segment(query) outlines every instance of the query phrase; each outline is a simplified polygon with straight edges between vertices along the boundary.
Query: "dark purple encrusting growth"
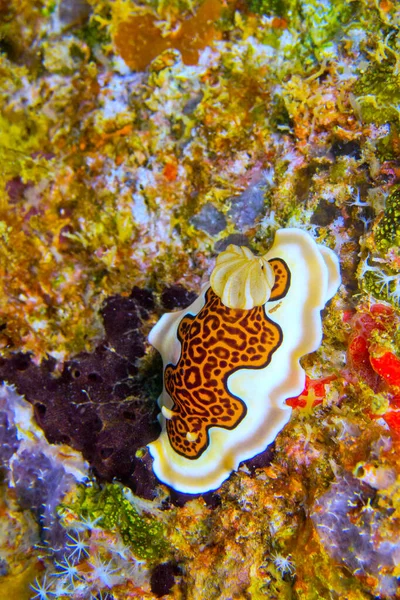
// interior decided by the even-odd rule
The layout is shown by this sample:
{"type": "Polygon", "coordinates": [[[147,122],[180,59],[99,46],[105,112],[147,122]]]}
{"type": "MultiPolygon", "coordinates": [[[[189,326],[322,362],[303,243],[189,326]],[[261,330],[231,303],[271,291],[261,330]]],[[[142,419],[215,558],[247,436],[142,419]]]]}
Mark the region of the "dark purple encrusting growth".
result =
{"type": "Polygon", "coordinates": [[[197,296],[195,292],[188,291],[182,285],[176,284],[178,285],[172,285],[164,289],[161,296],[161,301],[164,308],[168,310],[172,310],[177,308],[182,309],[187,307],[194,302],[197,296]]]}
{"type": "Polygon", "coordinates": [[[160,564],[155,567],[152,572],[150,581],[151,589],[152,593],[159,597],[169,594],[172,588],[175,583],[175,576],[180,572],[176,564],[170,561],[170,562],[160,564]]]}
{"type": "Polygon", "coordinates": [[[36,420],[44,431],[50,443],[65,443],[80,451],[101,479],[109,481],[117,478],[139,495],[149,498],[154,496],[157,481],[151,469],[150,456],[136,457],[136,451],[158,437],[160,429],[156,416],[158,411],[155,400],[157,393],[152,398],[153,386],[158,392],[160,373],[141,373],[139,363],[145,353],[146,341],[142,323],[149,318],[149,312],[155,307],[151,292],[134,288],[130,297],[112,296],[105,302],[101,312],[103,318],[106,337],[93,353],[82,353],[65,363],[61,375],[55,374],[55,360],[49,359],[39,366],[33,363],[29,355],[19,354],[0,361],[0,378],[15,385],[17,390],[34,406],[36,420]]]}
{"type": "Polygon", "coordinates": [[[34,185],[31,183],[24,183],[19,175],[8,181],[6,185],[6,190],[8,194],[9,200],[11,204],[16,204],[24,201],[24,194],[26,190],[34,185]]]}
{"type": "Polygon", "coordinates": [[[215,253],[219,253],[225,251],[230,244],[241,246],[250,247],[250,243],[248,239],[244,234],[238,233],[233,233],[221,239],[215,244],[214,249],[215,253]]]}
{"type": "Polygon", "coordinates": [[[61,21],[64,25],[74,26],[86,23],[91,13],[91,8],[89,4],[84,0],[61,0],[59,11],[59,17],[61,21]]]}
{"type": "Polygon", "coordinates": [[[244,465],[249,469],[251,474],[255,474],[256,470],[266,467],[270,465],[274,457],[275,451],[275,443],[273,442],[262,452],[258,454],[250,459],[243,461],[242,465],[244,465]]]}
{"type": "Polygon", "coordinates": [[[330,150],[334,158],[344,156],[348,156],[353,158],[357,160],[361,160],[362,154],[360,144],[357,140],[344,141],[339,139],[335,141],[332,145],[330,150]]]}
{"type": "Polygon", "coordinates": [[[310,223],[320,226],[327,226],[331,225],[333,221],[341,216],[341,211],[335,204],[333,200],[321,199],[310,220],[310,223]]]}
{"type": "MultiPolygon", "coordinates": [[[[82,353],[65,362],[61,375],[56,374],[54,359],[43,360],[40,366],[36,365],[28,354],[17,353],[8,359],[0,359],[0,379],[15,385],[18,393],[22,395],[33,405],[36,419],[51,444],[67,444],[81,452],[92,468],[96,476],[105,481],[119,480],[132,489],[136,495],[150,499],[154,498],[158,481],[152,470],[152,459],[145,446],[158,437],[160,430],[157,415],[159,411],[156,402],[162,386],[162,360],[156,352],[145,372],[140,364],[146,352],[147,343],[143,325],[153,312],[185,308],[194,301],[196,294],[179,285],[170,285],[161,293],[161,306],[155,304],[152,292],[134,287],[129,297],[113,296],[107,299],[101,310],[106,337],[92,353],[82,353]]],[[[0,441],[7,460],[14,438],[8,443],[8,427],[3,427],[0,420],[0,441]]],[[[198,495],[184,494],[171,490],[170,503],[181,506],[198,495]]],[[[270,460],[269,449],[246,463],[252,471],[270,460]]],[[[202,496],[211,508],[219,505],[218,495],[211,493],[202,496]]]]}

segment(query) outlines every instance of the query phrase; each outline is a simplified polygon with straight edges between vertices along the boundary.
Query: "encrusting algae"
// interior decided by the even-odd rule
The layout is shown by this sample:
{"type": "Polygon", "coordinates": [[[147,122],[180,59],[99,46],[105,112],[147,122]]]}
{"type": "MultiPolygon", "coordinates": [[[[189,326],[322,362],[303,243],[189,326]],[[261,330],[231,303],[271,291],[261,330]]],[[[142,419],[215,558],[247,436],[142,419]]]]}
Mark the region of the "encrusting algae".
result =
{"type": "MultiPolygon", "coordinates": [[[[24,598],[188,598],[192,600],[247,597],[310,600],[334,596],[357,600],[398,598],[400,482],[398,455],[400,440],[399,235],[399,4],[391,1],[247,0],[240,1],[139,0],[0,1],[0,356],[1,500],[0,596],[24,598]],[[264,256],[278,231],[299,230],[317,246],[329,248],[339,259],[342,285],[322,311],[322,343],[301,359],[302,385],[281,400],[286,421],[263,446],[232,464],[219,488],[195,497],[174,490],[157,480],[147,445],[158,443],[157,399],[163,387],[161,359],[146,339],[164,312],[187,312],[209,279],[217,257],[233,244],[246,256],[264,256]]],[[[254,294],[225,294],[236,302],[254,294]]],[[[196,432],[189,431],[188,443],[196,444],[196,432]]]]}

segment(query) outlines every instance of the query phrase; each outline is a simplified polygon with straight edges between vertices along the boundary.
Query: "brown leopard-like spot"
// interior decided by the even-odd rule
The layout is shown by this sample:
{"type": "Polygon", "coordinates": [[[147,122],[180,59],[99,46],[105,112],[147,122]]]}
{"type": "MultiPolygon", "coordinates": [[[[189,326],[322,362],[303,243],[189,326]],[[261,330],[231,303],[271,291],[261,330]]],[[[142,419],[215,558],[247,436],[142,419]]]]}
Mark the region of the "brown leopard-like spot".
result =
{"type": "Polygon", "coordinates": [[[291,274],[289,269],[286,263],[283,259],[277,258],[268,261],[274,271],[275,279],[274,285],[272,289],[271,294],[269,301],[274,301],[282,299],[286,295],[288,290],[290,286],[291,274]]]}
{"type": "MultiPolygon", "coordinates": [[[[196,316],[186,315],[181,321],[178,328],[178,338],[181,343],[181,354],[177,365],[168,364],[165,370],[164,381],[166,390],[174,402],[172,409],[172,418],[167,419],[167,431],[171,445],[177,453],[191,459],[196,459],[204,452],[209,442],[208,431],[209,427],[235,428],[246,415],[246,406],[244,402],[229,391],[227,383],[229,376],[237,370],[245,368],[258,369],[266,367],[269,363],[273,354],[282,343],[282,332],[280,327],[266,316],[264,306],[258,306],[249,310],[231,309],[223,305],[219,297],[209,288],[206,293],[204,306],[196,316]]],[[[285,262],[280,259],[269,260],[276,277],[270,300],[277,300],[285,297],[290,285],[290,272],[285,262]]]]}

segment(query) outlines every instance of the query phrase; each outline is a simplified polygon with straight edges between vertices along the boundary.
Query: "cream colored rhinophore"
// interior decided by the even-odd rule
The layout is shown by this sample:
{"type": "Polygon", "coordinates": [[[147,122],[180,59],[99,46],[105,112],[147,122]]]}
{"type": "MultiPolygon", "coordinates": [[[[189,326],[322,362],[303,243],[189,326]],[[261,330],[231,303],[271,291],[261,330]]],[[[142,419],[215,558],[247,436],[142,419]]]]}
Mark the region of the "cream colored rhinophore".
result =
{"type": "Polygon", "coordinates": [[[269,300],[275,279],[273,270],[265,257],[256,257],[249,248],[230,245],[217,257],[215,266],[210,279],[211,288],[221,299],[224,305],[230,308],[250,309],[264,304],[269,300]]]}
{"type": "Polygon", "coordinates": [[[164,315],[150,332],[149,340],[161,353],[164,366],[164,388],[159,400],[162,431],[159,438],[149,445],[155,473],[160,480],[182,492],[200,493],[217,488],[241,462],[263,451],[274,439],[290,418],[291,410],[285,403],[286,398],[297,396],[304,388],[305,374],[299,362],[301,357],[317,349],[322,340],[321,310],[337,290],[340,283],[338,259],[332,251],[315,243],[310,235],[299,229],[277,230],[273,246],[264,256],[258,258],[247,248],[230,245],[217,259],[210,283],[204,285],[197,300],[185,310],[164,315]]]}

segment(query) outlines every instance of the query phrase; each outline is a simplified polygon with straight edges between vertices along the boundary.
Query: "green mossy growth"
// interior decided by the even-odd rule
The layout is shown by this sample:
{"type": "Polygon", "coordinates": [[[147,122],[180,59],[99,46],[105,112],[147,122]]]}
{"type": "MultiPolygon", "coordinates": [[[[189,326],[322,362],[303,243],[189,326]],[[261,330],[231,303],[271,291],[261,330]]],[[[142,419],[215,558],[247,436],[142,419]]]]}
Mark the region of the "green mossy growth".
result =
{"type": "Polygon", "coordinates": [[[88,24],[83,27],[76,33],[77,37],[87,43],[87,44],[91,50],[97,47],[101,47],[111,43],[111,39],[110,34],[108,28],[103,26],[96,19],[91,19],[88,24]]]}
{"type": "Polygon", "coordinates": [[[292,8],[294,8],[297,3],[290,0],[248,0],[248,4],[250,11],[257,14],[261,14],[269,16],[274,15],[281,17],[287,16],[288,11],[292,8]]]}
{"type": "Polygon", "coordinates": [[[54,0],[50,0],[47,4],[47,6],[45,2],[45,4],[41,10],[41,12],[42,16],[47,17],[51,16],[55,11],[57,6],[57,2],[54,0]]]}
{"type": "Polygon", "coordinates": [[[312,46],[319,48],[327,44],[332,44],[336,35],[345,24],[354,16],[356,9],[356,3],[349,2],[342,0],[332,0],[326,3],[319,0],[310,0],[302,3],[301,14],[305,20],[306,30],[312,42],[312,46]]]}
{"type": "Polygon", "coordinates": [[[399,300],[396,291],[397,291],[395,279],[397,275],[390,275],[383,273],[384,278],[387,277],[387,282],[385,282],[379,272],[367,271],[364,276],[363,282],[363,286],[365,290],[374,296],[377,300],[389,302],[395,307],[399,307],[399,300]]]}
{"type": "Polygon", "coordinates": [[[329,2],[321,2],[321,0],[309,0],[305,3],[298,0],[248,0],[249,9],[254,13],[285,18],[292,22],[297,21],[306,37],[305,42],[308,47],[319,48],[328,43],[332,43],[334,37],[341,27],[347,23],[354,16],[358,4],[341,0],[332,0],[329,2]]]}
{"type": "Polygon", "coordinates": [[[382,124],[393,121],[397,123],[399,116],[396,106],[400,101],[400,80],[395,61],[387,59],[381,62],[372,62],[365,72],[361,75],[354,88],[354,93],[360,106],[361,113],[364,120],[368,123],[382,124]]]}
{"type": "Polygon", "coordinates": [[[395,124],[391,124],[390,129],[387,135],[378,140],[376,146],[378,153],[378,157],[382,162],[396,160],[398,156],[397,145],[398,140],[400,136],[400,131],[399,127],[395,124]]]}
{"type": "Polygon", "coordinates": [[[164,526],[153,517],[140,515],[126,496],[123,487],[116,483],[110,484],[108,483],[101,487],[97,485],[79,486],[76,500],[69,506],[62,505],[62,509],[69,508],[81,518],[96,521],[96,525],[110,531],[118,531],[126,545],[130,547],[135,556],[140,559],[154,560],[164,555],[167,547],[164,535],[164,526]]]}
{"type": "Polygon", "coordinates": [[[146,356],[144,360],[142,360],[140,365],[141,375],[141,383],[144,395],[154,402],[156,402],[163,389],[163,365],[161,356],[158,352],[146,356]]]}
{"type": "Polygon", "coordinates": [[[387,199],[384,215],[378,224],[375,233],[375,240],[377,248],[381,251],[386,252],[390,247],[400,246],[400,187],[397,187],[387,199]]]}
{"type": "Polygon", "coordinates": [[[276,94],[272,99],[270,107],[270,121],[274,129],[281,129],[285,128],[289,130],[292,126],[292,120],[290,116],[284,100],[281,96],[276,94]]]}

